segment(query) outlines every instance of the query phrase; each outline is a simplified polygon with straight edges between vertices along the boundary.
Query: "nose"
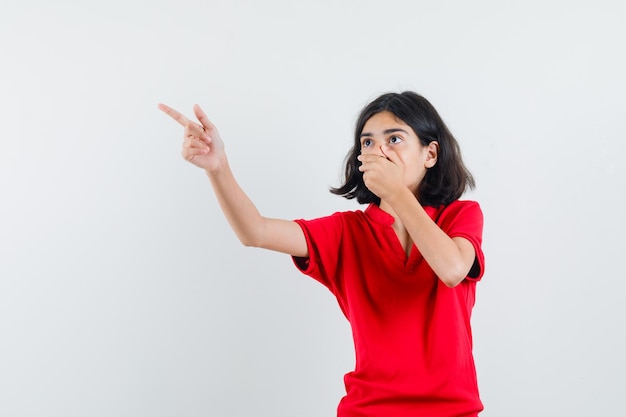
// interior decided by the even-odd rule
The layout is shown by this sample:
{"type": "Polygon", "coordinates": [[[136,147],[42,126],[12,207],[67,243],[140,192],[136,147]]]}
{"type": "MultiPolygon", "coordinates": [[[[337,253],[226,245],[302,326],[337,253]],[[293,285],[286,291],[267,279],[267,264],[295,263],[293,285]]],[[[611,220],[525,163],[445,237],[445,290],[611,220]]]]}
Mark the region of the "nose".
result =
{"type": "Polygon", "coordinates": [[[361,152],[363,154],[370,154],[380,156],[385,156],[382,149],[385,145],[383,144],[381,145],[370,146],[369,148],[362,149],[361,152]]]}

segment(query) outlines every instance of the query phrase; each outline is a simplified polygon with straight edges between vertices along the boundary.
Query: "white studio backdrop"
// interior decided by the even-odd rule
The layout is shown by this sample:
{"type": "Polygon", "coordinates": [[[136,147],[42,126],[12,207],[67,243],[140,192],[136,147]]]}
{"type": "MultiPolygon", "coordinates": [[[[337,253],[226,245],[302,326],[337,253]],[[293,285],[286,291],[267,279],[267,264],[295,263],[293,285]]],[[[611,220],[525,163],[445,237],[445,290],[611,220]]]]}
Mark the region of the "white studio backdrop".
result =
{"type": "Polygon", "coordinates": [[[353,124],[361,107],[382,92],[412,89],[424,95],[435,105],[459,141],[479,188],[465,197],[480,200],[485,216],[484,247],[487,263],[473,318],[476,358],[485,416],[626,416],[621,394],[626,373],[624,244],[625,104],[624,11],[619,1],[286,1],[30,1],[4,0],[0,6],[0,413],[1,417],[48,416],[332,416],[343,391],[342,376],[355,365],[350,330],[330,292],[294,269],[288,256],[242,247],[227,226],[203,173],[180,158],[182,129],[155,108],[161,101],[190,114],[193,103],[200,103],[221,131],[232,166],[240,182],[264,215],[291,219],[316,217],[360,206],[330,194],[326,188],[338,184],[342,160],[351,145],[353,124]]]}

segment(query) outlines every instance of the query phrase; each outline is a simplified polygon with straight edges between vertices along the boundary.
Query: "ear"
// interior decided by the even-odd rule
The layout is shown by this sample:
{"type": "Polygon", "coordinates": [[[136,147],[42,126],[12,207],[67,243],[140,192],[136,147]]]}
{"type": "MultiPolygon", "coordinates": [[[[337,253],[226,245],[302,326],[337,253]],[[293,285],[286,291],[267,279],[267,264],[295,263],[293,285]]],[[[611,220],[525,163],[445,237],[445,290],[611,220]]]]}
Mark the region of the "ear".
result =
{"type": "Polygon", "coordinates": [[[437,141],[431,141],[427,146],[425,150],[426,154],[425,165],[426,169],[431,168],[436,164],[438,159],[439,145],[437,141]]]}

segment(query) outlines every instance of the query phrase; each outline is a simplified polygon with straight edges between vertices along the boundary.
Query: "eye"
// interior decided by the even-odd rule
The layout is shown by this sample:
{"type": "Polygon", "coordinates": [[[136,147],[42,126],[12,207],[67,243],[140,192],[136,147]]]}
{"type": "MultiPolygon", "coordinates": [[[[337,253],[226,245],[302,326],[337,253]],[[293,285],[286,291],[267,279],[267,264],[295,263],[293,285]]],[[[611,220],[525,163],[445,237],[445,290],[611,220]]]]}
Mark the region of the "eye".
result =
{"type": "Polygon", "coordinates": [[[402,142],[403,139],[399,136],[391,136],[389,139],[389,143],[394,144],[396,144],[402,142]]]}
{"type": "Polygon", "coordinates": [[[373,140],[365,138],[367,139],[362,140],[361,145],[363,148],[368,147],[372,144],[372,141],[373,140]]]}

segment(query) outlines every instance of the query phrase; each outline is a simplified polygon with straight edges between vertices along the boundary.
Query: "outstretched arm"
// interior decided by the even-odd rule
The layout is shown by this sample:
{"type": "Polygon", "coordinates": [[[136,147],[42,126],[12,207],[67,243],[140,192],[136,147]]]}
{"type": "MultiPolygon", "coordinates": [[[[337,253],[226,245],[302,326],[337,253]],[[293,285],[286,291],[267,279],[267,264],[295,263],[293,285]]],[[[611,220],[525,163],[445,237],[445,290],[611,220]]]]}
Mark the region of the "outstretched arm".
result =
{"type": "Polygon", "coordinates": [[[308,257],[308,250],[303,231],[298,224],[292,221],[263,217],[249,198],[238,184],[229,166],[224,149],[224,145],[217,129],[210,121],[199,105],[194,105],[194,112],[199,123],[190,120],[179,112],[163,104],[159,104],[159,109],[166,113],[184,127],[184,137],[182,153],[183,158],[204,170],[208,176],[221,208],[232,229],[244,245],[268,249],[300,257],[308,257]]]}

